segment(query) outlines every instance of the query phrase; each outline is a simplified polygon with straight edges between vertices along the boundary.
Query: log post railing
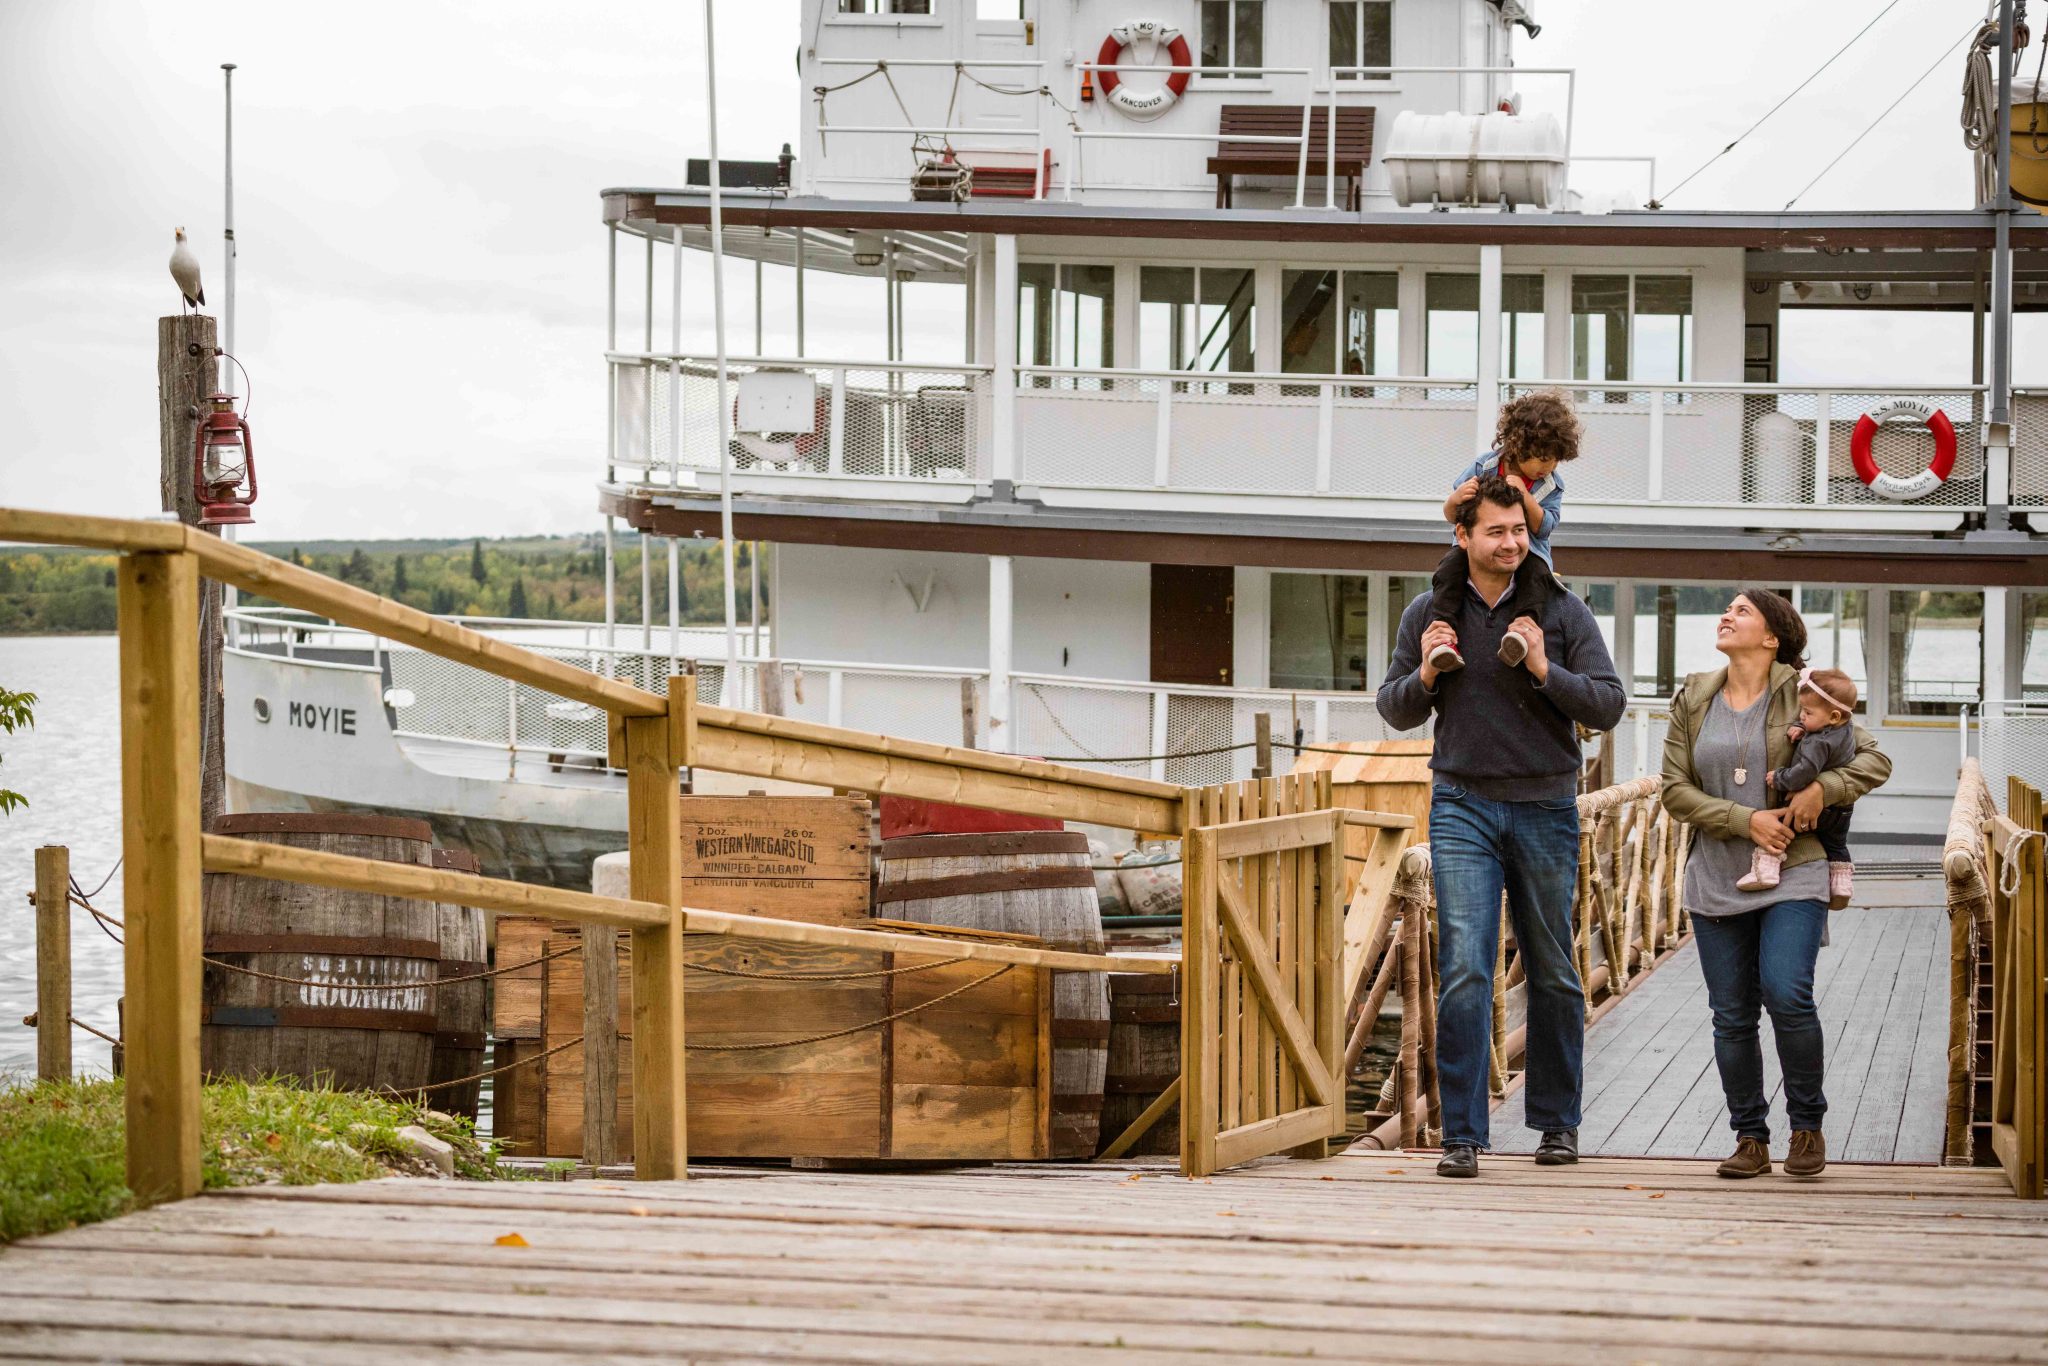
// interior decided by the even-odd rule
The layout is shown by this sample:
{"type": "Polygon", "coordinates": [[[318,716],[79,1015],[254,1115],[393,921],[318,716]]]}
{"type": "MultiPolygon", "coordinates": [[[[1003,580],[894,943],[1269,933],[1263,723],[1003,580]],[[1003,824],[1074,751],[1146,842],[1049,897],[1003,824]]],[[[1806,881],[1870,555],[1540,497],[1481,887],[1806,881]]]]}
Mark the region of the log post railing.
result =
{"type": "Polygon", "coordinates": [[[636,1172],[645,1179],[681,1177],[686,1167],[682,932],[693,931],[928,956],[942,943],[948,956],[1053,969],[1167,974],[1178,966],[1166,960],[1071,953],[833,927],[697,910],[681,905],[679,769],[692,766],[1180,834],[1185,788],[1006,755],[912,741],[697,704],[688,678],[670,679],[667,695],[590,673],[182,525],[0,508],[0,539],[120,552],[118,578],[124,867],[128,1183],[142,1205],[192,1196],[200,1187],[201,876],[203,870],[273,878],[626,928],[632,931],[636,1046],[633,1051],[636,1172]],[[203,834],[199,819],[198,580],[202,576],[601,710],[612,718],[614,761],[627,773],[631,897],[613,898],[203,834]]]}
{"type": "Polygon", "coordinates": [[[1992,961],[1995,975],[1992,1043],[1990,1136],[1992,1149],[2019,1197],[2038,1200],[2048,1194],[2048,1031],[2048,887],[2048,859],[2044,859],[2043,801],[2039,791],[2015,777],[2009,780],[2008,811],[1986,821],[1992,894],[1992,961]]]}
{"type": "Polygon", "coordinates": [[[1943,1162],[1949,1165],[1974,1165],[1989,1145],[1979,1137],[1988,1134],[1989,1114],[1978,1102],[1980,1044],[1985,1042],[1979,1008],[1991,1006],[1988,1000],[1981,1001],[1983,976],[1988,972],[1993,920],[1989,847],[1985,826],[1996,814],[1996,806],[1976,758],[1966,758],[1961,766],[1944,843],[1942,859],[1950,927],[1948,1074],[1945,1107],[1943,1162]]]}

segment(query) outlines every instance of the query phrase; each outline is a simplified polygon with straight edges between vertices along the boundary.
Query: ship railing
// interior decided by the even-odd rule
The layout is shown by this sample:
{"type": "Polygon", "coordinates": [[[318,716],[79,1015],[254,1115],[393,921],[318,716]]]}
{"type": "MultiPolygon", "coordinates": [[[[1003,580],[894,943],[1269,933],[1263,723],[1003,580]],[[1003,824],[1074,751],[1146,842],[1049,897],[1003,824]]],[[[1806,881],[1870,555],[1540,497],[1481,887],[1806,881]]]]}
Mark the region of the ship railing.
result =
{"type": "MultiPolygon", "coordinates": [[[[731,432],[731,467],[753,479],[793,476],[951,485],[965,498],[975,483],[987,481],[992,417],[989,366],[749,356],[728,361],[730,377],[771,370],[805,372],[816,385],[809,432],[731,432]]],[[[608,465],[652,486],[695,487],[698,473],[719,470],[716,365],[709,357],[658,353],[608,352],[614,408],[608,465]]]]}
{"type": "MultiPolygon", "coordinates": [[[[1994,793],[2005,789],[2009,780],[2017,779],[2038,788],[2048,788],[2048,695],[1987,700],[1975,720],[1978,756],[1984,779],[1994,793]]],[[[1966,714],[1959,719],[1960,748],[1967,757],[1970,717],[1966,714]]]]}
{"type": "Polygon", "coordinates": [[[853,949],[857,952],[946,956],[1050,970],[1175,973],[1174,960],[1074,953],[809,924],[685,907],[679,859],[681,772],[693,766],[1178,835],[1200,823],[1185,788],[1001,754],[866,733],[701,704],[691,679],[670,677],[659,692],[599,676],[184,525],[0,508],[0,539],[117,551],[126,983],[125,1020],[126,1184],[140,1206],[196,1195],[202,1184],[201,968],[202,874],[211,871],[557,918],[631,935],[635,1171],[643,1179],[681,1178],[686,1170],[684,931],[853,949]],[[612,763],[627,774],[629,896],[611,897],[207,834],[201,827],[201,706],[198,632],[202,577],[606,712],[612,763]]]}
{"type": "Polygon", "coordinates": [[[2010,480],[2008,502],[2015,509],[2048,509],[2048,389],[2013,389],[2012,398],[2012,438],[2010,480]]]}
{"type": "MultiPolygon", "coordinates": [[[[1469,377],[1087,367],[1019,364],[1011,433],[1018,483],[1070,504],[1080,495],[1111,495],[1116,504],[1202,507],[1255,494],[1279,511],[1435,521],[1447,478],[1440,466],[1408,458],[1414,450],[1461,450],[1471,445],[1480,385],[1469,377]]],[[[1502,379],[1502,399],[1544,388],[1562,391],[1578,406],[1585,432],[1580,456],[1566,472],[1575,522],[1635,522],[1647,504],[1683,510],[1692,524],[1808,530],[1944,530],[1987,507],[1987,489],[2002,486],[2006,471],[1986,471],[1983,386],[1758,384],[1723,382],[1502,379]],[[1891,502],[1863,484],[1851,450],[1859,418],[1901,398],[1941,411],[1955,430],[1957,457],[1946,481],[1912,502],[1891,502]]],[[[792,482],[839,497],[886,489],[892,497],[965,502],[994,478],[994,373],[985,366],[744,357],[732,362],[733,373],[797,368],[817,380],[812,432],[733,435],[731,468],[747,489],[781,492],[792,482]]],[[[614,477],[653,488],[698,487],[719,467],[714,367],[704,358],[613,352],[617,404],[611,463],[614,477]]],[[[2016,403],[2019,442],[2011,475],[2015,499],[2048,499],[2048,396],[2016,403]]],[[[1891,420],[1876,430],[1871,453],[1880,471],[1911,479],[1934,461],[1935,437],[1923,423],[1891,420]]]]}

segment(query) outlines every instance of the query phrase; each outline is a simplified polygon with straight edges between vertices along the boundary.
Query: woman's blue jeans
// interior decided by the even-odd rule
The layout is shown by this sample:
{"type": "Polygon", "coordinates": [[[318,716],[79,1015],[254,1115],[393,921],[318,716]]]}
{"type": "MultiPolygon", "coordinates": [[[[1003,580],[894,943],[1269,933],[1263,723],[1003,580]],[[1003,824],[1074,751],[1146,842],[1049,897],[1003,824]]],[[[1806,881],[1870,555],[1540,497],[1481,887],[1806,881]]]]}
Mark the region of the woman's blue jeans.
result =
{"type": "Polygon", "coordinates": [[[1488,1070],[1492,1029],[1492,981],[1499,943],[1503,891],[1527,981],[1526,1114],[1529,1128],[1545,1131],[1575,1129],[1580,1121],[1585,1001],[1572,954],[1572,907],[1576,888],[1580,828],[1574,798],[1504,803],[1440,783],[1433,788],[1429,834],[1439,924],[1441,981],[1437,1017],[1437,1058],[1444,1143],[1489,1146],[1488,1070]]]}
{"type": "Polygon", "coordinates": [[[1790,1126],[1795,1130],[1820,1130],[1827,1106],[1823,1092],[1824,1034],[1814,999],[1815,964],[1828,911],[1819,900],[1777,902],[1756,911],[1721,917],[1693,916],[1692,923],[1712,1014],[1716,1063],[1735,1133],[1769,1142],[1769,1101],[1763,1089],[1763,1065],[1758,1026],[1761,1010],[1769,1011],[1782,1072],[1790,1126]]]}

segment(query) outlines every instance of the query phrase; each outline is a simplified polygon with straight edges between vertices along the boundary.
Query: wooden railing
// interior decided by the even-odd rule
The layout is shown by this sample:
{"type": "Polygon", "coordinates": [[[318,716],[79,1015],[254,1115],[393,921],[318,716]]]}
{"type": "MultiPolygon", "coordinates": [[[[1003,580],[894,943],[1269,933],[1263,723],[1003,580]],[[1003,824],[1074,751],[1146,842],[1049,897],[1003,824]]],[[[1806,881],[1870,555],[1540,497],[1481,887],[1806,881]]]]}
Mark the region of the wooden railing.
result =
{"type": "Polygon", "coordinates": [[[1206,788],[1189,795],[1184,842],[1182,1069],[1180,1084],[1182,1172],[1194,1178],[1276,1151],[1324,1157],[1327,1140],[1345,1133],[1343,1013],[1348,993],[1347,938],[1375,936],[1403,831],[1413,827],[1410,816],[1330,810],[1331,775],[1323,773],[1206,788]],[[1345,825],[1376,827],[1384,837],[1370,849],[1348,917],[1343,903],[1345,825]]]}
{"type": "Polygon", "coordinates": [[[1177,965],[1162,959],[1088,955],[862,931],[684,908],[679,870],[681,769],[691,765],[1176,834],[1184,829],[1184,788],[1004,755],[915,742],[697,704],[690,682],[672,677],[666,695],[599,677],[183,525],[0,509],[0,539],[117,550],[125,904],[127,1184],[142,1205],[189,1196],[200,1184],[201,871],[282,879],[621,927],[631,931],[635,1167],[642,1179],[680,1178],[685,1171],[683,928],[781,941],[930,955],[937,942],[962,958],[1056,969],[1169,974],[1177,965]],[[612,898],[202,834],[199,823],[198,607],[201,575],[608,712],[615,763],[627,773],[630,896],[612,898]]]}
{"type": "Polygon", "coordinates": [[[2014,777],[2009,782],[2007,813],[1986,820],[1991,894],[1991,957],[1995,974],[1991,1071],[1990,1145],[2019,1197],[2038,1200],[2048,1193],[2048,1032],[2048,866],[2044,866],[2043,803],[2040,791],[2014,777]]]}

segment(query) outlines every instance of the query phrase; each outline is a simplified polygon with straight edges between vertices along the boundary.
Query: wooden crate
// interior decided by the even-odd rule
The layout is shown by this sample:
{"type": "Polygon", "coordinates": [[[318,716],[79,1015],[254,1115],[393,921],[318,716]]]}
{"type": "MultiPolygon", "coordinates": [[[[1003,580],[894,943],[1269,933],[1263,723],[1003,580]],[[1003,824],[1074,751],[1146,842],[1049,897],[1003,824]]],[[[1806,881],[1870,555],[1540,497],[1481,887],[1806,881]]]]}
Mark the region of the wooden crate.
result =
{"type": "MultiPolygon", "coordinates": [[[[766,1050],[712,1051],[702,1045],[750,1045],[856,1028],[988,977],[997,965],[967,962],[891,976],[796,982],[725,974],[767,973],[827,976],[909,967],[921,960],[908,956],[693,935],[686,938],[687,1144],[692,1157],[784,1157],[991,1160],[1046,1157],[1050,1151],[1051,977],[1038,969],[1018,967],[915,1015],[829,1040],[766,1050]]],[[[581,1047],[572,1047],[523,1069],[505,1122],[527,1129],[500,1129],[524,1155],[581,1156],[584,1064],[581,1047]]],[[[566,1043],[582,1033],[582,975],[580,954],[550,960],[540,969],[538,1038],[512,1045],[537,1052],[566,1043]]],[[[622,1158],[630,1154],[632,1125],[630,947],[623,932],[619,938],[620,1091],[616,1131],[622,1158]]],[[[554,922],[527,921],[545,933],[550,951],[579,945],[581,930],[554,922]]],[[[1022,944],[1036,943],[1026,936],[984,936],[1022,944]]],[[[515,944],[534,931],[520,927],[515,944]]]]}
{"type": "Polygon", "coordinates": [[[688,906],[826,924],[855,925],[865,923],[870,912],[872,859],[869,802],[855,797],[705,797],[682,798],[682,849],[683,903],[688,906]]]}

